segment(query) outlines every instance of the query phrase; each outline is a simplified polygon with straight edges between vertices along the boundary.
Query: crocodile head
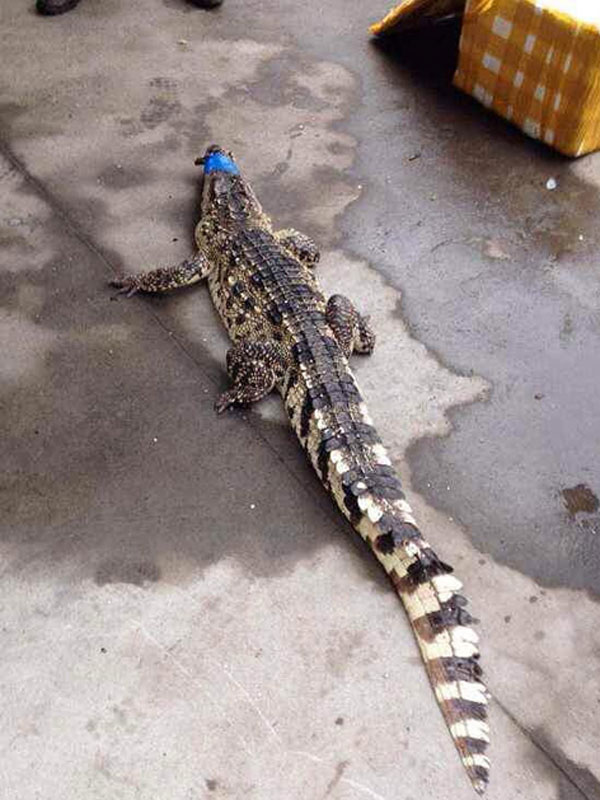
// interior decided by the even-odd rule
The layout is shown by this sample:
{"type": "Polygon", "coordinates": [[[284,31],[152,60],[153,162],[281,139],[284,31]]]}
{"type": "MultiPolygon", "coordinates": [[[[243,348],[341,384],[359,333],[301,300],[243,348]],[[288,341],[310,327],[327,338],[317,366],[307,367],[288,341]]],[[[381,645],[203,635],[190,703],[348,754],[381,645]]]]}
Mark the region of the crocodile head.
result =
{"type": "Polygon", "coordinates": [[[235,161],[232,153],[217,145],[210,145],[203,156],[195,159],[195,164],[204,166],[204,176],[217,172],[234,175],[239,175],[239,169],[235,161]]]}
{"type": "Polygon", "coordinates": [[[221,227],[245,224],[261,224],[264,218],[261,206],[249,184],[243,178],[231,152],[217,145],[210,145],[203,156],[195,160],[195,164],[203,166],[203,180],[201,210],[201,217],[211,216],[216,219],[221,227]]]}

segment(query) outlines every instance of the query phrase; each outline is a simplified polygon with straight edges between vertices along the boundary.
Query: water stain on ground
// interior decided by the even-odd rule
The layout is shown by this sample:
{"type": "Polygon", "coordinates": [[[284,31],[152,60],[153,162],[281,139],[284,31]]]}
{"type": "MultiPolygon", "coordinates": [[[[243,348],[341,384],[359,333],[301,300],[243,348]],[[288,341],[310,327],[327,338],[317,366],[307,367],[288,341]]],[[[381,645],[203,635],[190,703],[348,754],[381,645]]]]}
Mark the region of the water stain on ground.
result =
{"type": "Polygon", "coordinates": [[[190,172],[182,183],[180,192],[170,200],[165,212],[166,218],[172,222],[174,231],[181,231],[189,242],[190,248],[195,247],[194,232],[200,217],[200,201],[198,188],[200,185],[201,175],[200,171],[195,172],[192,164],[190,172]]]}
{"type": "Polygon", "coordinates": [[[192,11],[197,11],[198,9],[194,7],[192,3],[188,0],[162,0],[163,5],[168,8],[174,11],[182,13],[188,13],[192,11]]]}
{"type": "MultiPolygon", "coordinates": [[[[257,575],[273,575],[293,569],[296,562],[311,557],[316,551],[344,538],[343,526],[314,476],[290,431],[256,418],[251,428],[239,412],[216,419],[212,406],[219,387],[153,321],[143,300],[113,303],[98,257],[71,239],[71,264],[49,262],[46,268],[24,274],[23,280],[33,287],[46,287],[35,311],[50,343],[48,354],[29,374],[4,393],[2,418],[3,474],[0,496],[3,520],[1,539],[19,547],[13,569],[27,571],[38,562],[75,565],[101,585],[113,583],[149,584],[162,576],[171,581],[229,556],[257,575]],[[272,450],[260,445],[260,439],[270,441],[272,450]],[[177,564],[177,574],[167,565],[177,564]]],[[[21,306],[22,295],[15,286],[2,297],[12,313],[27,319],[31,309],[21,306]]],[[[362,554],[356,568],[387,587],[375,564],[362,564],[362,554]]],[[[204,366],[212,359],[198,347],[197,357],[204,366]]]]}
{"type": "Polygon", "coordinates": [[[178,114],[181,110],[181,105],[178,95],[178,84],[174,79],[167,77],[155,77],[150,80],[149,84],[152,94],[146,106],[142,111],[140,118],[142,125],[147,129],[152,130],[165,121],[178,114]]]}
{"type": "MultiPolygon", "coordinates": [[[[44,308],[45,322],[76,341],[62,341],[53,350],[48,364],[40,369],[19,395],[12,396],[8,431],[18,422],[17,407],[24,402],[28,437],[23,442],[25,452],[15,471],[25,470],[40,501],[25,526],[16,514],[9,519],[14,528],[8,535],[23,555],[21,566],[32,553],[54,565],[79,558],[88,572],[108,561],[130,564],[141,558],[159,566],[173,552],[186,559],[194,570],[222,558],[239,558],[244,567],[261,575],[275,573],[300,558],[312,556],[324,540],[336,540],[322,513],[312,513],[313,498],[302,495],[297,486],[282,486],[279,498],[273,498],[272,484],[280,485],[281,463],[252,459],[254,438],[239,416],[233,414],[218,425],[208,412],[214,388],[201,371],[189,370],[187,362],[153,334],[144,312],[114,304],[115,314],[101,302],[103,288],[89,278],[99,266],[88,259],[85,270],[62,277],[58,289],[46,272],[51,296],[44,308]],[[264,527],[271,508],[278,519],[302,519],[307,527],[286,523],[285,530],[264,527]],[[38,450],[39,464],[50,483],[43,485],[33,460],[35,436],[44,435],[45,450],[38,450]],[[113,326],[129,329],[125,342],[109,333],[113,326]],[[45,452],[52,446],[66,451],[53,461],[45,452]],[[44,368],[57,373],[48,388],[44,368]],[[74,328],[68,325],[70,311],[78,318],[74,328]],[[218,471],[216,475],[206,473],[208,463],[218,471]],[[250,504],[261,514],[248,516],[250,504]],[[48,521],[48,530],[40,532],[43,522],[48,521]],[[89,379],[80,374],[89,369],[89,379]]],[[[290,445],[276,448],[281,458],[302,461],[296,442],[290,436],[290,445]]],[[[308,201],[308,191],[290,200],[290,217],[308,201]]],[[[166,121],[183,135],[184,125],[178,113],[166,121]]],[[[313,176],[315,184],[323,179],[317,166],[313,176]]],[[[198,346],[203,363],[212,357],[198,346]]],[[[452,137],[440,127],[440,134],[448,140],[452,137]]],[[[189,8],[172,0],[171,7],[189,8]]],[[[267,423],[258,423],[266,433],[267,423]]],[[[461,318],[470,322],[469,312],[461,318]]]]}
{"type": "MultiPolygon", "coordinates": [[[[296,562],[337,541],[357,550],[356,572],[388,594],[388,583],[364,545],[339,518],[288,428],[253,416],[251,427],[238,412],[216,420],[211,406],[219,388],[206,372],[214,357],[198,343],[185,345],[196,364],[173,344],[147,313],[150,308],[180,303],[184,293],[165,298],[112,302],[105,269],[94,252],[66,233],[63,223],[52,217],[35,225],[50,226],[70,255],[48,256],[44,268],[23,271],[18,282],[12,273],[2,273],[4,307],[27,320],[33,315],[50,348],[43,362],[3,397],[3,477],[0,493],[4,524],[0,538],[18,547],[13,569],[27,572],[39,563],[78,565],[83,577],[94,577],[98,584],[123,583],[144,586],[162,578],[172,581],[227,557],[234,558],[257,575],[273,575],[293,569],[296,562]],[[287,464],[288,480],[281,481],[281,463],[287,464]],[[258,438],[269,443],[266,453],[258,438]]],[[[216,362],[212,371],[225,383],[224,367],[216,362]]]]}
{"type": "MultiPolygon", "coordinates": [[[[296,560],[331,542],[335,528],[312,498],[303,501],[293,478],[282,483],[279,462],[259,447],[254,434],[234,415],[216,422],[212,409],[214,386],[209,384],[209,397],[202,393],[203,378],[176,348],[164,347],[162,334],[149,332],[147,318],[132,307],[126,312],[137,328],[124,343],[103,336],[77,337],[54,348],[44,367],[5,396],[2,422],[4,475],[0,492],[3,517],[2,539],[23,545],[23,567],[33,554],[55,563],[68,559],[93,568],[97,583],[131,582],[138,585],[158,579],[163,561],[174,559],[194,571],[229,555],[257,574],[274,574],[292,569],[296,560]],[[189,433],[182,438],[184,420],[193,420],[189,433]],[[276,481],[280,489],[274,498],[271,487],[276,481]],[[290,518],[290,524],[281,528],[280,518],[290,518]]],[[[297,446],[290,436],[289,451],[297,446]]],[[[106,301],[108,315],[113,305],[106,301]]]]}
{"type": "Polygon", "coordinates": [[[100,586],[107,584],[120,583],[127,583],[142,587],[147,582],[151,583],[160,580],[161,574],[160,569],[157,564],[149,561],[124,561],[117,559],[109,559],[100,564],[96,571],[95,578],[96,583],[100,586]]]}
{"type": "Polygon", "coordinates": [[[387,122],[406,138],[407,156],[418,148],[420,159],[386,165],[391,187],[374,199],[380,211],[375,224],[373,214],[351,209],[344,221],[367,246],[382,252],[380,269],[403,295],[402,313],[415,337],[455,372],[483,375],[493,387],[488,402],[451,409],[452,436],[421,439],[409,451],[414,486],[428,501],[462,524],[479,550],[547,585],[564,585],[600,594],[600,539],[591,527],[564,513],[564,501],[555,488],[584,473],[589,484],[599,478],[595,438],[599,335],[596,299],[600,288],[594,265],[600,197],[597,187],[583,179],[568,160],[528,138],[449,86],[456,62],[458,29],[439,28],[436,32],[411,35],[379,44],[382,73],[408,106],[388,113],[387,122]],[[419,170],[418,188],[425,194],[429,184],[436,198],[425,212],[422,199],[398,192],[406,179],[415,185],[407,170],[419,170]],[[501,241],[503,258],[489,258],[482,251],[481,242],[501,241]],[[551,175],[558,181],[558,189],[550,193],[544,186],[551,175]],[[383,232],[392,229],[395,237],[383,238],[383,232]]]}
{"type": "MultiPolygon", "coordinates": [[[[355,661],[358,653],[362,650],[365,636],[362,632],[350,631],[337,631],[332,636],[328,637],[331,640],[326,644],[325,653],[326,660],[330,673],[338,679],[342,677],[347,667],[355,661]]],[[[362,663],[367,664],[371,663],[371,658],[368,654],[362,653],[362,663]]]]}
{"type": "Polygon", "coordinates": [[[599,507],[599,502],[598,498],[590,488],[584,484],[579,484],[570,488],[566,488],[561,491],[565,507],[572,517],[579,513],[585,513],[590,514],[596,512],[599,507]]]}
{"type": "Polygon", "coordinates": [[[558,800],[600,800],[600,781],[587,766],[579,764],[570,759],[555,743],[553,738],[542,726],[531,730],[531,738],[545,755],[552,763],[548,767],[550,773],[555,781],[558,769],[558,800]]]}
{"type": "Polygon", "coordinates": [[[121,191],[153,182],[153,171],[146,169],[139,169],[130,164],[110,164],[101,169],[97,174],[97,180],[102,186],[112,190],[121,191]]]}
{"type": "Polygon", "coordinates": [[[40,138],[47,135],[58,135],[63,131],[60,122],[49,118],[39,121],[39,126],[31,126],[26,123],[31,112],[31,100],[30,104],[10,102],[0,103],[0,141],[10,141],[13,137],[40,138]]]}

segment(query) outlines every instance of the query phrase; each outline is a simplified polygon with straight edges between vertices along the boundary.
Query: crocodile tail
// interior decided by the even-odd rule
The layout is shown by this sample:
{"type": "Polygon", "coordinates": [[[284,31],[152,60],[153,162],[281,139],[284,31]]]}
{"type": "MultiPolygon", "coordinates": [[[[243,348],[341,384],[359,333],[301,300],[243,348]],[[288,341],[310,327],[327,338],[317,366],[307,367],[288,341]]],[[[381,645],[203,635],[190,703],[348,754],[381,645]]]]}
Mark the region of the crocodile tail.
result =
{"type": "Polygon", "coordinates": [[[451,574],[452,568],[440,560],[433,550],[412,525],[397,519],[398,527],[406,532],[412,528],[412,536],[400,539],[391,534],[366,537],[385,568],[405,608],[419,646],[437,700],[465,768],[475,790],[482,795],[489,780],[489,759],[485,754],[489,741],[489,729],[486,721],[487,715],[488,692],[482,681],[482,670],[479,664],[478,636],[471,626],[475,621],[465,608],[467,601],[459,592],[463,585],[451,574]]]}
{"type": "MultiPolygon", "coordinates": [[[[350,371],[346,366],[347,378],[334,387],[319,384],[320,372],[313,376],[310,385],[299,380],[291,369],[283,392],[291,422],[317,473],[341,511],[370,546],[390,577],[405,607],[437,699],[464,766],[476,791],[482,794],[488,781],[489,761],[485,753],[489,739],[487,722],[487,690],[482,682],[476,633],[470,627],[474,620],[465,608],[467,601],[459,592],[462,587],[449,566],[441,561],[421,535],[390,459],[376,431],[350,371]],[[332,407],[328,408],[325,399],[332,392],[336,396],[332,407]]],[[[321,374],[331,366],[323,349],[319,354],[321,374]]]]}

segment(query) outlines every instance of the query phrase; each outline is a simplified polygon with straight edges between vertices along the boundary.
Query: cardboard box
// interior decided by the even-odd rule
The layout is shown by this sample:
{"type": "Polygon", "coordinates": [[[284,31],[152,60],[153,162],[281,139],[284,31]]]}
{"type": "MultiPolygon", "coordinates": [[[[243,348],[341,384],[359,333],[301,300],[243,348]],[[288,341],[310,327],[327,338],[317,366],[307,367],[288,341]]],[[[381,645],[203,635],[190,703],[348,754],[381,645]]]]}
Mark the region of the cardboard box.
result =
{"type": "MultiPolygon", "coordinates": [[[[570,156],[578,156],[600,148],[600,0],[465,0],[459,58],[454,80],[455,85],[535,138],[570,156]]],[[[427,5],[427,0],[409,0],[395,9],[395,24],[401,23],[408,5],[427,5]]],[[[388,23],[380,32],[388,32],[395,27],[388,23]]]]}
{"type": "Polygon", "coordinates": [[[370,32],[375,35],[380,35],[402,29],[421,26],[431,22],[435,22],[457,16],[462,15],[465,5],[465,0],[404,0],[394,8],[380,21],[370,26],[370,32]]]}

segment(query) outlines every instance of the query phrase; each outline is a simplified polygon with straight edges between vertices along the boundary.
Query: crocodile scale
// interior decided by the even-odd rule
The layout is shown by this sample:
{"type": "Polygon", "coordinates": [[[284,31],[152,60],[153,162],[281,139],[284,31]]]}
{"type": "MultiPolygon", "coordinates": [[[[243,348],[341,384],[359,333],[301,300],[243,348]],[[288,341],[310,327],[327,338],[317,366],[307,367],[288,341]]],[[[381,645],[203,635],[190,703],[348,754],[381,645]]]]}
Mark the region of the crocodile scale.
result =
{"type": "Polygon", "coordinates": [[[201,217],[196,229],[197,253],[180,264],[112,281],[123,293],[164,292],[206,279],[213,301],[233,343],[226,360],[231,386],[216,402],[217,411],[258,401],[274,389],[281,393],[292,427],[326,490],[383,566],[404,605],[422,655],[435,695],[475,791],[483,793],[489,776],[487,708],[488,695],[482,679],[476,635],[459,582],[421,534],[384,445],[380,439],[347,360],[354,352],[371,353],[376,339],[367,321],[342,294],[326,299],[313,275],[319,252],[309,238],[293,230],[274,232],[270,221],[230,153],[214,144],[197,163],[204,165],[201,217]]]}

